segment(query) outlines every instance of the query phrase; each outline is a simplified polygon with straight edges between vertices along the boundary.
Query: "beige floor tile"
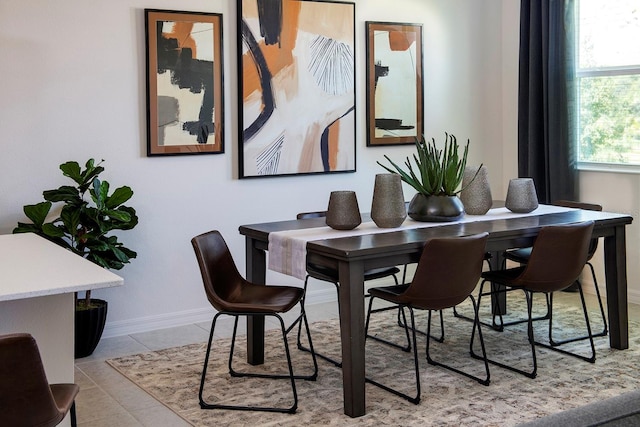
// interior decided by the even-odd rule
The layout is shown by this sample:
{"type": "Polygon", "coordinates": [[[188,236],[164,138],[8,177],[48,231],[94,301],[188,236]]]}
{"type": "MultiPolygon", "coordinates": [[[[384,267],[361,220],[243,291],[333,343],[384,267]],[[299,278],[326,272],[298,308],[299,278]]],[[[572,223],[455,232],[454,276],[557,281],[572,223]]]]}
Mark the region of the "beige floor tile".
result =
{"type": "MultiPolygon", "coordinates": [[[[130,414],[114,399],[99,387],[91,387],[93,388],[81,389],[76,399],[76,404],[77,420],[79,425],[96,425],[99,420],[123,418],[130,417],[130,414]]],[[[112,426],[121,425],[113,423],[112,426]]],[[[135,419],[131,419],[135,422],[135,419]]]]}
{"type": "Polygon", "coordinates": [[[133,411],[130,413],[140,424],[146,427],[187,427],[191,425],[163,405],[159,405],[151,408],[133,411]]]}

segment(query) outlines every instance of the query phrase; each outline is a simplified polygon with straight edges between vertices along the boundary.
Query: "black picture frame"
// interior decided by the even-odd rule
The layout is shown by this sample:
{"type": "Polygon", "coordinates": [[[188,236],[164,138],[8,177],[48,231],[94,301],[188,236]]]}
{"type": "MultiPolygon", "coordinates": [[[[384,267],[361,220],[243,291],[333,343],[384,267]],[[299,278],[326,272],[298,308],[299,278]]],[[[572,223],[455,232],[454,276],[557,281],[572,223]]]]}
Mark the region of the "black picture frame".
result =
{"type": "Polygon", "coordinates": [[[249,178],[351,172],[356,171],[355,12],[355,2],[282,0],[281,9],[264,7],[265,0],[238,0],[239,139],[239,178],[249,178]]]}

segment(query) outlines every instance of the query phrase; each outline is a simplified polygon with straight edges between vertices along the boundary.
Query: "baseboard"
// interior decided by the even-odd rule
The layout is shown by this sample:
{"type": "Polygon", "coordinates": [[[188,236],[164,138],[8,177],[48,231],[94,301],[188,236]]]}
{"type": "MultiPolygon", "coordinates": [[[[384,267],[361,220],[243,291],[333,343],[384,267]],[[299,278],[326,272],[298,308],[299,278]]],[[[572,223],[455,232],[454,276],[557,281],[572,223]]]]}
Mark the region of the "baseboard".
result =
{"type": "MultiPolygon", "coordinates": [[[[107,322],[103,335],[104,338],[129,335],[135,333],[145,332],[203,322],[210,322],[214,312],[212,308],[204,308],[202,309],[190,310],[134,319],[123,321],[107,322]]],[[[334,287],[324,287],[321,289],[310,289],[307,296],[306,304],[311,305],[336,301],[336,295],[334,287]]],[[[629,303],[640,304],[640,292],[633,290],[628,290],[628,299],[629,303]]],[[[586,277],[583,283],[586,294],[587,293],[595,294],[594,287],[586,277]]],[[[602,285],[600,291],[604,299],[606,299],[606,291],[602,285]]]]}
{"type": "MultiPolygon", "coordinates": [[[[124,321],[107,322],[102,337],[107,338],[127,335],[174,327],[203,322],[211,322],[214,311],[213,308],[204,308],[202,309],[190,310],[165,314],[156,316],[143,317],[124,321]]],[[[308,292],[306,304],[310,305],[324,303],[336,300],[336,294],[335,290],[332,286],[331,288],[322,289],[308,292]]]]}

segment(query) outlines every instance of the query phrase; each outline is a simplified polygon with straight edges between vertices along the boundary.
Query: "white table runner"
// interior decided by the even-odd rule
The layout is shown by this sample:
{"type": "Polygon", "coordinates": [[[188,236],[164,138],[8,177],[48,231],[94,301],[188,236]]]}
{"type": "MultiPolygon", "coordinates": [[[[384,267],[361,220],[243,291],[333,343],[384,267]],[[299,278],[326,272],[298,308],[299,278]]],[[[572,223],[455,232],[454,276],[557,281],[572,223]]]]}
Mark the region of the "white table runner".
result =
{"type": "Polygon", "coordinates": [[[308,241],[383,233],[419,228],[424,228],[459,223],[464,223],[515,218],[529,216],[534,216],[571,211],[576,209],[549,205],[541,205],[531,213],[514,213],[505,208],[490,209],[486,215],[465,215],[462,219],[455,222],[420,222],[407,218],[399,228],[379,228],[372,222],[363,223],[353,230],[336,230],[327,226],[269,233],[268,255],[268,269],[304,280],[306,276],[306,247],[308,241]]]}

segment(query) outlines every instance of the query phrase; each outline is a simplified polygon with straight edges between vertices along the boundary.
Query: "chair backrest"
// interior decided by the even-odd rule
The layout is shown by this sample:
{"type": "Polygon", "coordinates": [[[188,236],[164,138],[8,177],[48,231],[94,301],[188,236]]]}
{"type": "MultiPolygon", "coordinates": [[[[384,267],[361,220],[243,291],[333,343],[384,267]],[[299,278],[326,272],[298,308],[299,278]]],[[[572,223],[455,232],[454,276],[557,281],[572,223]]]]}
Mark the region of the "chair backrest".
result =
{"type": "Polygon", "coordinates": [[[51,426],[56,425],[67,415],[57,407],[47,379],[35,339],[30,334],[22,333],[16,333],[0,336],[0,419],[2,425],[13,426],[51,426]]]}
{"type": "Polygon", "coordinates": [[[229,306],[228,303],[233,301],[233,296],[239,294],[241,288],[248,282],[240,275],[226,243],[219,231],[214,230],[194,237],[191,241],[199,266],[206,294],[209,301],[218,311],[228,311],[229,306]]]}
{"type": "Polygon", "coordinates": [[[317,218],[326,217],[327,212],[325,211],[316,211],[312,212],[306,212],[298,213],[297,215],[297,219],[304,219],[317,218]]]}
{"type": "MultiPolygon", "coordinates": [[[[553,202],[552,201],[552,205],[564,207],[575,208],[586,210],[597,211],[602,211],[603,209],[601,205],[597,204],[581,202],[566,200],[557,200],[553,202]]],[[[588,252],[588,259],[592,258],[596,251],[598,246],[598,239],[596,238],[591,239],[591,240],[588,252]]]]}
{"type": "Polygon", "coordinates": [[[516,285],[523,286],[534,291],[551,292],[564,289],[573,284],[577,280],[587,261],[589,246],[594,225],[594,221],[585,221],[585,222],[543,227],[540,231],[533,245],[530,258],[521,275],[512,282],[516,285]]]}
{"type": "Polygon", "coordinates": [[[402,295],[402,301],[418,308],[436,310],[455,306],[466,299],[473,291],[476,286],[481,275],[488,232],[475,235],[453,238],[435,238],[427,241],[423,250],[412,281],[407,289],[402,295]]]}

